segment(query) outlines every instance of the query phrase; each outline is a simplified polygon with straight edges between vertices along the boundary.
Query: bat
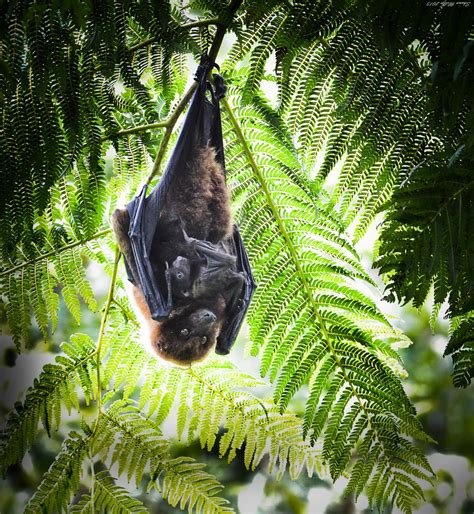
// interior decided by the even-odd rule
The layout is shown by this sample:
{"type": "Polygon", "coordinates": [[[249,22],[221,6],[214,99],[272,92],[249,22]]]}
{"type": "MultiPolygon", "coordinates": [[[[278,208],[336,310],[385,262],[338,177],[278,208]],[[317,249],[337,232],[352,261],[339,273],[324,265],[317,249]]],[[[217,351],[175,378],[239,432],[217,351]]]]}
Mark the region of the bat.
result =
{"type": "Polygon", "coordinates": [[[256,286],[245,249],[238,228],[232,221],[229,193],[225,181],[223,143],[218,100],[223,94],[223,86],[219,75],[212,86],[206,81],[213,64],[203,60],[196,75],[198,84],[176,145],[164,173],[154,190],[147,196],[147,186],[143,187],[138,196],[123,209],[116,210],[111,220],[132,287],[131,295],[138,311],[148,346],[157,357],[178,366],[187,366],[205,359],[213,350],[221,355],[229,353],[242,323],[256,286]],[[212,103],[206,97],[206,90],[210,91],[212,103]]]}

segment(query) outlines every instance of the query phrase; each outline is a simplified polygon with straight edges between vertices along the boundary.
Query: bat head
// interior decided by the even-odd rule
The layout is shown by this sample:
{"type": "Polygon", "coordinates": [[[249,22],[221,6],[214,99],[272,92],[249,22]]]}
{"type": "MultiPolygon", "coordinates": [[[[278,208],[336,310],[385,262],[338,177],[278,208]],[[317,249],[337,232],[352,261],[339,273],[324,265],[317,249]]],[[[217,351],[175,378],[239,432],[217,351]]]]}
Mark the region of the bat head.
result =
{"type": "Polygon", "coordinates": [[[185,299],[190,297],[192,293],[193,282],[192,263],[190,259],[182,256],[178,256],[167,270],[170,276],[171,288],[173,299],[185,299]]]}
{"type": "Polygon", "coordinates": [[[182,367],[187,367],[191,364],[202,361],[215,347],[221,324],[216,314],[208,308],[185,308],[173,310],[168,319],[158,324],[151,335],[151,343],[153,352],[161,359],[169,363],[182,367]]]}

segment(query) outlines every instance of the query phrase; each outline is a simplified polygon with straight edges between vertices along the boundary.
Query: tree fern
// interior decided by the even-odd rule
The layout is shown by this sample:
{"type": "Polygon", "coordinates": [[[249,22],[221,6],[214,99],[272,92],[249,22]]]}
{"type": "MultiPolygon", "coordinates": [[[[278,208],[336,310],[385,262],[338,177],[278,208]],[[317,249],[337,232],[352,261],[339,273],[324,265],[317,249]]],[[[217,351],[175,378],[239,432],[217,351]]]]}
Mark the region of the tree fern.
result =
{"type": "MultiPolygon", "coordinates": [[[[314,441],[321,436],[323,441],[323,457],[328,460],[332,478],[338,478],[354,455],[356,460],[348,490],[359,494],[370,479],[371,470],[364,467],[369,453],[375,458],[373,465],[388,476],[386,487],[392,491],[395,504],[406,510],[406,495],[420,498],[420,490],[406,473],[429,480],[430,467],[411,441],[412,437],[425,438],[414,411],[394,371],[380,355],[398,359],[387,339],[403,339],[400,333],[386,331],[387,322],[369,297],[360,292],[362,282],[370,283],[341,227],[321,205],[314,215],[306,206],[319,204],[318,199],[297,185],[286,171],[299,165],[292,152],[273,151],[272,146],[279,146],[265,122],[247,107],[243,113],[227,109],[236,140],[229,140],[228,164],[233,180],[246,186],[233,189],[241,208],[241,225],[245,236],[250,242],[256,277],[259,286],[251,309],[250,322],[254,353],[260,350],[262,375],[269,373],[276,382],[274,395],[283,410],[299,387],[309,379],[310,389],[305,412],[305,430],[314,441]]],[[[370,500],[379,502],[386,492],[372,487],[370,500]]]]}
{"type": "Polygon", "coordinates": [[[129,496],[128,492],[121,487],[116,485],[112,477],[106,472],[102,471],[94,475],[94,488],[93,497],[86,493],[81,499],[71,510],[72,513],[79,514],[92,514],[96,512],[108,512],[114,514],[144,513],[148,512],[144,505],[136,499],[129,496]]]}
{"type": "Polygon", "coordinates": [[[62,449],[49,469],[44,476],[42,481],[35,493],[28,503],[24,512],[30,514],[44,512],[65,512],[73,494],[76,492],[80,484],[80,474],[83,461],[87,455],[88,445],[88,439],[80,436],[76,433],[72,432],[64,443],[62,449]]]}
{"type": "MultiPolygon", "coordinates": [[[[426,120],[423,116],[423,103],[418,65],[410,54],[402,54],[395,60],[379,52],[365,28],[339,16],[324,18],[324,10],[318,5],[318,15],[323,15],[324,22],[310,40],[302,35],[305,26],[289,14],[276,34],[272,21],[267,24],[266,37],[273,42],[259,66],[262,70],[272,50],[277,51],[283,44],[285,51],[282,60],[282,74],[278,77],[279,95],[279,110],[296,139],[304,171],[323,180],[339,162],[344,164],[334,197],[344,224],[348,227],[355,219],[356,240],[361,237],[372,220],[377,209],[390,195],[396,181],[410,166],[418,163],[424,146],[429,140],[426,120]],[[352,154],[357,155],[357,159],[347,159],[352,154]],[[327,40],[321,40],[323,33],[327,40]]],[[[237,56],[243,59],[249,54],[251,65],[249,72],[254,73],[259,57],[258,47],[245,46],[241,54],[237,43],[230,62],[234,62],[237,56]]],[[[251,101],[258,88],[258,84],[250,85],[246,83],[243,98],[251,101]]],[[[253,37],[253,29],[249,27],[249,38],[253,37]]]]}
{"type": "Polygon", "coordinates": [[[223,512],[234,512],[232,509],[226,506],[227,501],[215,495],[223,488],[214,478],[202,471],[203,465],[197,463],[188,458],[180,457],[169,462],[165,476],[161,482],[158,479],[155,483],[158,490],[162,492],[163,496],[173,507],[178,506],[182,509],[186,508],[191,512],[214,512],[218,513],[223,512]]]}
{"type": "MultiPolygon", "coordinates": [[[[381,262],[387,261],[387,277],[392,298],[398,297],[419,304],[433,282],[435,289],[435,313],[442,301],[448,298],[451,315],[460,315],[453,323],[452,340],[445,352],[449,355],[454,347],[460,351],[457,357],[453,356],[455,385],[466,386],[471,382],[473,359],[468,346],[473,334],[469,332],[469,313],[472,309],[471,279],[466,280],[466,273],[472,276],[473,269],[465,243],[464,222],[467,218],[463,208],[456,214],[453,209],[454,198],[446,199],[446,212],[435,214],[439,199],[438,193],[447,187],[447,196],[455,194],[454,183],[462,190],[462,204],[471,205],[473,196],[470,179],[473,160],[472,129],[473,119],[472,114],[473,104],[469,86],[474,76],[472,61],[472,16],[456,8],[453,18],[444,16],[443,9],[437,8],[426,12],[421,4],[414,3],[412,9],[390,12],[384,2],[372,2],[354,9],[353,14],[359,20],[369,20],[377,47],[383,51],[388,50],[392,57],[398,52],[407,55],[419,53],[420,71],[431,65],[430,73],[420,73],[426,94],[428,121],[433,137],[427,141],[423,157],[419,164],[411,160],[402,169],[402,181],[392,201],[386,204],[389,209],[389,219],[382,232],[381,262]],[[409,248],[403,243],[404,251],[397,255],[390,246],[394,233],[407,233],[409,239],[414,239],[413,230],[418,230],[422,226],[427,226],[426,241],[416,237],[416,243],[409,248]],[[410,197],[410,206],[406,216],[398,219],[393,212],[404,210],[406,197],[410,197]],[[448,235],[452,223],[459,231],[456,237],[448,235]],[[385,29],[389,23],[391,30],[389,39],[385,29]],[[459,334],[455,329],[461,325],[465,328],[459,334]],[[460,266],[463,270],[464,278],[459,278],[460,266]],[[435,193],[433,183],[440,187],[435,193]],[[433,206],[426,206],[432,198],[433,206]],[[416,277],[412,269],[420,272],[416,277]],[[407,274],[412,278],[402,279],[407,274]],[[419,25],[415,20],[424,21],[419,25]]],[[[420,142],[420,135],[414,141],[420,142]]]]}

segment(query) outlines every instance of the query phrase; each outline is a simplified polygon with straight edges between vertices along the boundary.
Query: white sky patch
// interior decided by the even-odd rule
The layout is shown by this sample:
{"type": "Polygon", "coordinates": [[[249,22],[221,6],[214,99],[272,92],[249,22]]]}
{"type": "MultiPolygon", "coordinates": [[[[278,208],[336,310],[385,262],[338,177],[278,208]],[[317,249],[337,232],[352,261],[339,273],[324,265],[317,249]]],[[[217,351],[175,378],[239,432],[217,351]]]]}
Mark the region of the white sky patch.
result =
{"type": "Polygon", "coordinates": [[[241,513],[250,514],[257,514],[259,506],[265,497],[264,489],[266,481],[262,474],[257,473],[250,484],[247,485],[242,488],[238,496],[238,508],[241,513]]]}
{"type": "Polygon", "coordinates": [[[329,505],[334,501],[334,491],[330,489],[323,487],[314,487],[316,488],[311,488],[308,494],[308,498],[307,513],[324,513],[329,505]]]}

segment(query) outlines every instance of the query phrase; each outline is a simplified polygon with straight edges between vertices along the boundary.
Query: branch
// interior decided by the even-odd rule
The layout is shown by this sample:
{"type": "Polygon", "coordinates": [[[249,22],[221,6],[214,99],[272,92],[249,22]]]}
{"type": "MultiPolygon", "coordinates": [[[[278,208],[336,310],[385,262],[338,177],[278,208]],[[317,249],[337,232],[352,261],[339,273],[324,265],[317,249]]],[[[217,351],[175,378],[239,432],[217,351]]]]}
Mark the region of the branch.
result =
{"type": "MultiPolygon", "coordinates": [[[[207,19],[199,20],[185,24],[179,26],[179,29],[187,30],[192,28],[212,25],[216,25],[219,21],[219,17],[214,17],[216,18],[211,18],[207,19]]],[[[156,37],[150,37],[130,47],[129,47],[128,51],[132,53],[151,44],[152,44],[156,41],[156,37]]]]}
{"type": "Polygon", "coordinates": [[[49,258],[59,254],[67,250],[78,246],[87,244],[88,242],[101,237],[111,232],[111,229],[105,229],[95,234],[86,240],[82,240],[74,242],[47,253],[41,254],[37,257],[33,259],[24,262],[12,268],[6,270],[0,273],[0,277],[14,273],[16,271],[40,261],[40,260],[49,258]]]}
{"type": "Polygon", "coordinates": [[[188,103],[190,101],[197,86],[197,82],[193,82],[193,83],[176,107],[173,113],[167,121],[165,133],[162,140],[152,169],[145,183],[149,184],[158,171],[165,154],[173,129],[180,115],[188,103]]]}
{"type": "Polygon", "coordinates": [[[236,12],[240,6],[243,0],[231,0],[226,10],[223,11],[220,17],[215,36],[212,44],[208,54],[211,61],[215,62],[216,58],[224,37],[225,33],[231,22],[236,12]]]}
{"type": "Polygon", "coordinates": [[[120,130],[114,133],[106,135],[101,138],[101,142],[113,139],[119,137],[137,133],[144,132],[158,128],[163,128],[168,126],[169,120],[161,121],[149,124],[140,125],[126,129],[120,130]]]}
{"type": "Polygon", "coordinates": [[[102,409],[102,387],[100,371],[101,369],[101,349],[106,326],[111,306],[114,300],[114,295],[115,285],[120,257],[120,251],[117,244],[115,255],[114,266],[108,293],[108,294],[103,313],[99,332],[96,353],[97,391],[97,413],[96,428],[98,427],[102,409]]]}

